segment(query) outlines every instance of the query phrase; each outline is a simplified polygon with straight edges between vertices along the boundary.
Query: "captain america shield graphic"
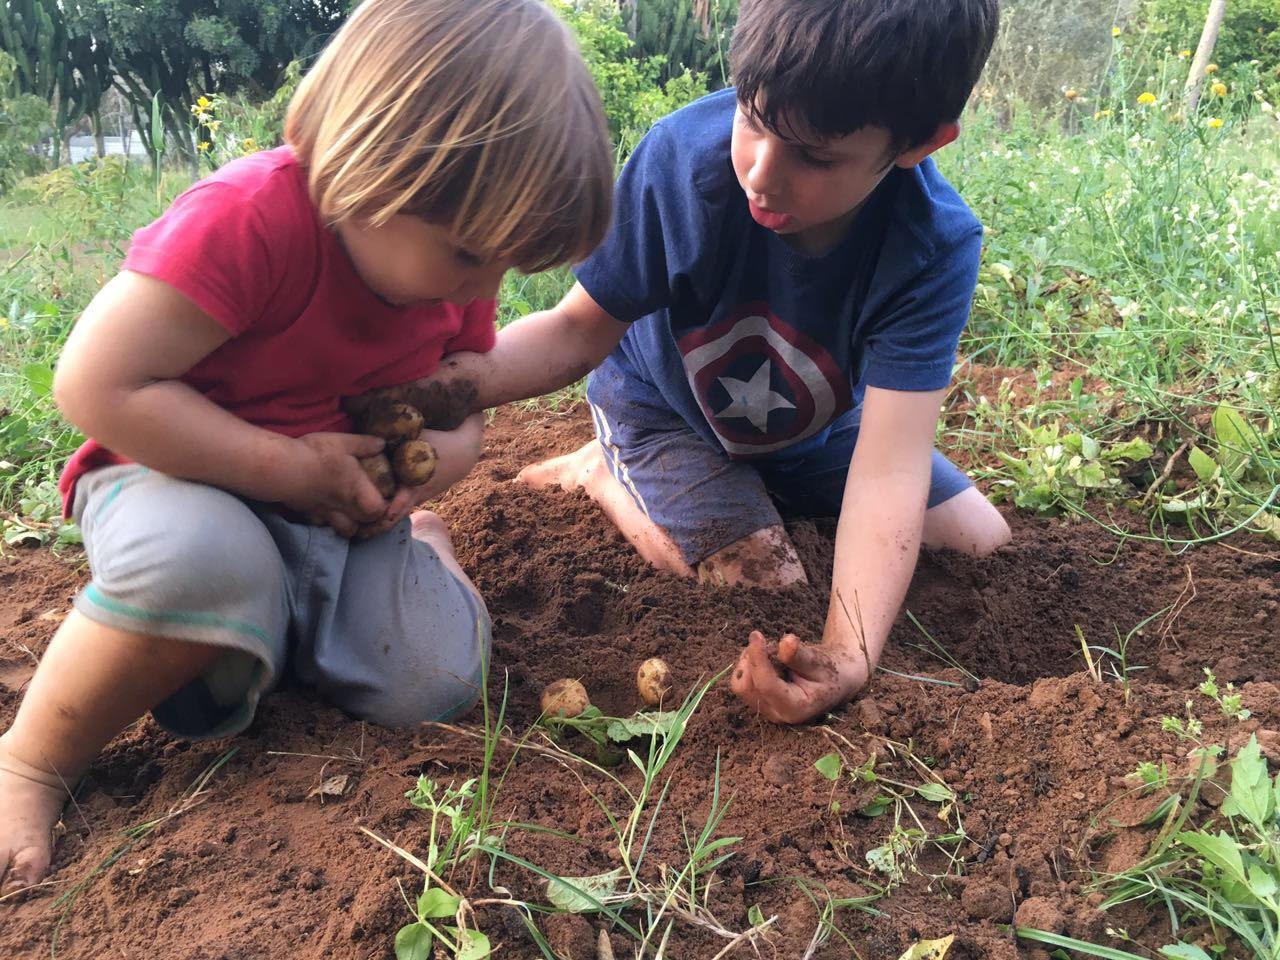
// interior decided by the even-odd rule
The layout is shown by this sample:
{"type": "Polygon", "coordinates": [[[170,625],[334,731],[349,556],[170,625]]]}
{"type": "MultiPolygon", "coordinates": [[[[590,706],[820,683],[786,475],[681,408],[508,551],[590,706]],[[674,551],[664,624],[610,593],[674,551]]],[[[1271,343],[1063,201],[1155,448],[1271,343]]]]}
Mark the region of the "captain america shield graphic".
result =
{"type": "Polygon", "coordinates": [[[737,308],[729,318],[715,325],[690,332],[677,341],[690,386],[708,422],[725,449],[734,458],[760,456],[791,446],[817,433],[852,405],[850,380],[824,346],[772,314],[765,303],[753,303],[737,308]]]}

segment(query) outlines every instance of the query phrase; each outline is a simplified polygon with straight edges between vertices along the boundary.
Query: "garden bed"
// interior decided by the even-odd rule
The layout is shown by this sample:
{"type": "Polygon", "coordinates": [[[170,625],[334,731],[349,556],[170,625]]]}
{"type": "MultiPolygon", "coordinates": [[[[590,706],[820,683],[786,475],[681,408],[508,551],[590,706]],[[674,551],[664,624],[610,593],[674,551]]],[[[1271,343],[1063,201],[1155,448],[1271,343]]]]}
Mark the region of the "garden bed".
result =
{"type": "MultiPolygon", "coordinates": [[[[1235,538],[1176,555],[1159,543],[1120,540],[1090,523],[1009,513],[1015,542],[983,561],[925,552],[900,619],[871,689],[820,726],[783,728],[758,719],[719,682],[707,691],[658,782],[670,781],[639,872],[646,884],[685,867],[714,797],[728,807],[714,834],[742,838],[698,888],[699,909],[675,919],[665,956],[711,960],[758,919],[778,918],[754,939],[761,956],[830,958],[858,956],[894,960],[916,940],[956,934],[948,960],[1036,955],[1037,946],[1014,941],[1009,921],[1106,943],[1109,925],[1152,948],[1168,942],[1168,919],[1141,907],[1101,914],[1091,882],[1139,861],[1156,830],[1141,824],[1152,802],[1125,779],[1143,760],[1186,774],[1191,744],[1162,729],[1162,716],[1185,716],[1189,698],[1209,740],[1236,748],[1254,731],[1268,753],[1280,744],[1280,689],[1271,680],[1280,647],[1280,549],[1258,538],[1235,538]],[[1252,717],[1234,722],[1196,690],[1206,667],[1238,688],[1252,717]],[[1081,632],[1089,644],[1115,649],[1127,637],[1124,661],[1095,651],[1094,676],[1081,653],[1081,632]],[[832,752],[841,756],[835,781],[813,766],[832,752]]],[[[249,733],[229,742],[191,744],[171,739],[145,720],[111,743],[68,809],[50,883],[1,908],[0,955],[19,958],[57,956],[240,959],[322,955],[337,960],[391,957],[394,935],[412,917],[396,881],[413,900],[423,875],[358,828],[424,857],[428,816],[404,800],[421,774],[443,784],[476,776],[485,754],[479,709],[455,730],[388,731],[351,720],[300,690],[268,697],[249,733]],[[137,839],[120,833],[173,813],[137,839]]],[[[681,698],[732,664],[750,629],[820,636],[831,566],[831,524],[802,522],[792,529],[814,586],[774,593],[703,586],[650,572],[582,494],[534,492],[509,483],[521,465],[579,444],[591,434],[587,415],[502,410],[491,427],[485,459],[437,506],[494,618],[495,650],[489,695],[493,712],[504,700],[509,739],[497,744],[491,769],[495,820],[539,825],[571,836],[511,827],[490,843],[559,877],[598,875],[620,866],[617,833],[601,806],[622,817],[640,774],[625,760],[608,776],[559,752],[531,727],[545,683],[578,676],[603,712],[624,717],[641,707],[633,682],[638,663],[659,654],[671,662],[681,698]]],[[[0,561],[0,717],[7,725],[38,657],[86,573],[45,551],[10,550],[0,561]]],[[[598,914],[535,916],[542,934],[563,958],[594,959],[604,929],[618,958],[635,956],[636,939],[598,914]]],[[[492,885],[530,902],[547,903],[546,881],[511,861],[477,856],[448,877],[463,895],[493,898],[492,885]]],[[[476,919],[501,957],[541,957],[516,909],[480,906],[476,919]]],[[[589,740],[568,736],[561,745],[595,759],[589,740]]],[[[754,955],[742,939],[725,956],[754,955]]],[[[635,928],[644,911],[620,913],[635,928]]]]}

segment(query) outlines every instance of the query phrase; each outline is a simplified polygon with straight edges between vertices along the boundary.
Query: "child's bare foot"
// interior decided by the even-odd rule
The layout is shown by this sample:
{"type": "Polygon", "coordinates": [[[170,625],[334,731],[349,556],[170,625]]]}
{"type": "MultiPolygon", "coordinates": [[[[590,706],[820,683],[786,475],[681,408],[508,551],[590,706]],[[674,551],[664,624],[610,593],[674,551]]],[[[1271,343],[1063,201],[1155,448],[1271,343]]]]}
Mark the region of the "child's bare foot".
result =
{"type": "Polygon", "coordinates": [[[529,466],[521,470],[517,476],[517,481],[537,489],[558,485],[566,491],[590,486],[591,480],[602,474],[608,474],[600,444],[594,439],[572,453],[555,457],[529,466]]]}
{"type": "Polygon", "coordinates": [[[3,737],[0,737],[0,896],[8,895],[40,882],[46,874],[52,857],[52,830],[60,815],[67,798],[67,789],[57,776],[34,767],[10,755],[3,737]]]}

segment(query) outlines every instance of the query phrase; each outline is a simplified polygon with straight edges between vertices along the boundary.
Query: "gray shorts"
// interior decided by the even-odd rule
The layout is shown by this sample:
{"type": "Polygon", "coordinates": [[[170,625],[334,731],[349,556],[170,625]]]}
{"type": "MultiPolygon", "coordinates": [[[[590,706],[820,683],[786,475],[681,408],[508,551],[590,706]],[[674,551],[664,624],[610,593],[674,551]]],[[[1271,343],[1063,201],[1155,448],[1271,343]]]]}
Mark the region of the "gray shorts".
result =
{"type": "Polygon", "coordinates": [[[205,673],[154,708],[154,717],[165,728],[186,738],[220,737],[239,732],[249,725],[261,696],[286,679],[299,681],[357,717],[393,727],[455,717],[474,704],[482,691],[482,670],[490,648],[490,620],[477,594],[446,567],[430,544],[412,538],[408,518],[393,530],[366,541],[349,541],[327,528],[289,521],[270,508],[207,485],[179,480],[134,464],[93,470],[79,480],[73,514],[83,533],[93,579],[76,599],[76,610],[95,622],[127,631],[221,646],[226,651],[205,673]]]}

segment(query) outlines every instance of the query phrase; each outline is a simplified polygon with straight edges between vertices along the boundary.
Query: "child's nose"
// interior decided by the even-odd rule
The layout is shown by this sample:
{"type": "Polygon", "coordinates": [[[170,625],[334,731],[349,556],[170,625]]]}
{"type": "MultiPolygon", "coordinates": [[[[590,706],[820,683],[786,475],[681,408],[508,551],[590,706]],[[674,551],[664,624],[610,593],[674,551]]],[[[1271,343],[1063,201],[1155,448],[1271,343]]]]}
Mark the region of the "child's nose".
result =
{"type": "Polygon", "coordinates": [[[747,175],[747,183],[750,189],[759,196],[767,197],[777,193],[779,174],[779,155],[775,147],[766,140],[762,140],[756,147],[752,163],[747,175]]]}

